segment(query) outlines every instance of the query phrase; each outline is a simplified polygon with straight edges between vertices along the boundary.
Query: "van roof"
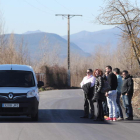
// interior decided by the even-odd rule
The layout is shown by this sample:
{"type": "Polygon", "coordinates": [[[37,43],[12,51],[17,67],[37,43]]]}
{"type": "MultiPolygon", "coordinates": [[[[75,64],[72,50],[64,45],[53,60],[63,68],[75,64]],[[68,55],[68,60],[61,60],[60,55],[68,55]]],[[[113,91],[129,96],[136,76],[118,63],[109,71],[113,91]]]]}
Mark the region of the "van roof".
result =
{"type": "Polygon", "coordinates": [[[32,67],[27,65],[11,64],[3,64],[1,65],[0,66],[0,70],[18,70],[29,71],[33,71],[32,67]]]}

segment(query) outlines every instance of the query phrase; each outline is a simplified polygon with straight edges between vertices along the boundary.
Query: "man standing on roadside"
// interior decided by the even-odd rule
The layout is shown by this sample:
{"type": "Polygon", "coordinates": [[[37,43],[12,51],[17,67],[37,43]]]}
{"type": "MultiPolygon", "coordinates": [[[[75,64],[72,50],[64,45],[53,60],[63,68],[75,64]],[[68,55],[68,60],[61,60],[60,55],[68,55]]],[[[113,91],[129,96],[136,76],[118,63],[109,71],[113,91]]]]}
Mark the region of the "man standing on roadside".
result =
{"type": "Polygon", "coordinates": [[[113,73],[112,72],[112,67],[110,66],[106,66],[106,72],[108,73],[108,77],[107,80],[111,88],[111,90],[106,93],[108,107],[109,109],[109,116],[106,120],[112,121],[116,121],[117,119],[116,120],[117,114],[117,107],[116,102],[117,94],[116,90],[118,85],[117,82],[117,78],[115,74],[113,73]]]}
{"type": "Polygon", "coordinates": [[[86,76],[85,76],[80,84],[82,89],[83,89],[85,97],[84,110],[84,116],[80,117],[81,118],[88,118],[89,116],[89,105],[90,107],[90,115],[91,113],[90,119],[94,119],[94,107],[92,99],[93,97],[93,89],[95,82],[96,78],[93,76],[93,72],[92,69],[88,69],[86,73],[88,75],[86,76]]]}
{"type": "Polygon", "coordinates": [[[120,69],[116,68],[115,69],[114,67],[113,72],[117,77],[118,86],[117,87],[117,97],[116,101],[117,105],[117,121],[119,121],[123,120],[123,115],[120,103],[121,92],[122,84],[122,77],[120,75],[120,69]]]}
{"type": "Polygon", "coordinates": [[[131,76],[129,74],[127,70],[124,70],[122,73],[123,78],[124,78],[121,92],[122,96],[123,102],[125,109],[126,117],[128,117],[124,119],[128,120],[133,120],[133,113],[132,106],[131,102],[133,94],[133,80],[131,76]]]}

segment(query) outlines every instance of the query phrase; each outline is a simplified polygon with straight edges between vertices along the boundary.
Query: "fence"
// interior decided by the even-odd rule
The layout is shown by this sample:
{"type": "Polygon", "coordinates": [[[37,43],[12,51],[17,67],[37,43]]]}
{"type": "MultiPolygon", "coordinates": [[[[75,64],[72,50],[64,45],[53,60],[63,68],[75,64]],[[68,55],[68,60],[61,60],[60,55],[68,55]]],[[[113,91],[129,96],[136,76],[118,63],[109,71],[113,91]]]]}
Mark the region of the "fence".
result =
{"type": "Polygon", "coordinates": [[[45,82],[45,73],[35,73],[36,75],[37,81],[41,81],[45,82]]]}
{"type": "Polygon", "coordinates": [[[42,67],[42,73],[36,73],[37,81],[42,81],[44,82],[44,86],[50,87],[54,87],[61,88],[67,87],[67,73],[66,69],[62,67],[58,67],[56,64],[55,66],[51,67],[46,66],[42,67]]]}

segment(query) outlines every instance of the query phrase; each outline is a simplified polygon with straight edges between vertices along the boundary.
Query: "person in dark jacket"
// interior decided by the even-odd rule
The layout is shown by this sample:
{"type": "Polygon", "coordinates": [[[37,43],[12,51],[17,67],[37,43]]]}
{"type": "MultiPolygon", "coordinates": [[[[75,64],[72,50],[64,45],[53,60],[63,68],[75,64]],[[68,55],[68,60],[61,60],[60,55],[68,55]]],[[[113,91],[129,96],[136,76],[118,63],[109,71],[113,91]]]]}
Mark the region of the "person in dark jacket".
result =
{"type": "Polygon", "coordinates": [[[84,116],[79,117],[82,118],[88,118],[89,116],[89,105],[90,107],[90,119],[93,119],[94,117],[94,107],[92,99],[93,97],[93,90],[95,82],[95,78],[96,79],[93,75],[93,73],[92,69],[88,69],[87,72],[87,76],[85,76],[80,84],[82,89],[83,89],[85,98],[84,101],[85,99],[84,108],[84,116]]]}
{"type": "Polygon", "coordinates": [[[94,89],[94,93],[93,100],[96,100],[97,104],[97,118],[93,120],[98,121],[104,121],[104,113],[102,103],[103,100],[105,100],[105,93],[101,93],[101,89],[103,88],[103,79],[102,75],[103,77],[103,73],[100,69],[96,69],[93,74],[94,77],[95,75],[96,79],[94,89]]]}
{"type": "Polygon", "coordinates": [[[116,90],[118,85],[117,80],[117,78],[115,74],[113,73],[112,72],[112,67],[110,66],[106,66],[106,71],[108,74],[107,80],[111,88],[108,93],[107,91],[106,94],[107,100],[109,111],[109,116],[106,120],[112,121],[116,121],[117,120],[116,116],[117,118],[117,103],[116,105],[117,92],[116,90]]]}
{"type": "Polygon", "coordinates": [[[133,92],[133,80],[131,76],[129,74],[127,70],[124,70],[122,73],[123,78],[124,78],[121,91],[123,102],[125,109],[126,117],[128,117],[124,119],[129,120],[133,120],[133,111],[131,103],[132,98],[134,90],[133,92]]]}
{"type": "MultiPolygon", "coordinates": [[[[106,99],[102,101],[103,108],[104,114],[104,118],[107,119],[109,115],[109,111],[107,103],[107,99],[105,98],[106,99]]],[[[107,81],[108,73],[106,71],[105,74],[103,76],[104,81],[107,81]]]]}

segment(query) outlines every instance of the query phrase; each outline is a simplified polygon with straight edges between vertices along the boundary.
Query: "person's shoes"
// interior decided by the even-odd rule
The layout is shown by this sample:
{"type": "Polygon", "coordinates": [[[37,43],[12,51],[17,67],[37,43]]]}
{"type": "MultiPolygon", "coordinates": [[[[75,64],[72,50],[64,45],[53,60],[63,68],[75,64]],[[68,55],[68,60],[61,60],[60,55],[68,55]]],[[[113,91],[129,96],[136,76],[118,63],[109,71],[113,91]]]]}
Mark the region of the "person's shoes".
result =
{"type": "Polygon", "coordinates": [[[124,119],[120,117],[116,119],[118,120],[116,121],[123,121],[124,119]]]}
{"type": "Polygon", "coordinates": [[[105,114],[104,119],[107,119],[109,117],[106,115],[105,114]]]}
{"type": "Polygon", "coordinates": [[[125,120],[133,120],[133,117],[127,117],[129,118],[125,118],[125,120]]]}
{"type": "Polygon", "coordinates": [[[116,121],[118,119],[115,117],[114,116],[113,121],[116,121]]]}
{"type": "Polygon", "coordinates": [[[79,118],[88,118],[88,116],[82,116],[79,118]]]}
{"type": "Polygon", "coordinates": [[[113,118],[108,117],[107,119],[104,120],[113,121],[113,118]]]}

